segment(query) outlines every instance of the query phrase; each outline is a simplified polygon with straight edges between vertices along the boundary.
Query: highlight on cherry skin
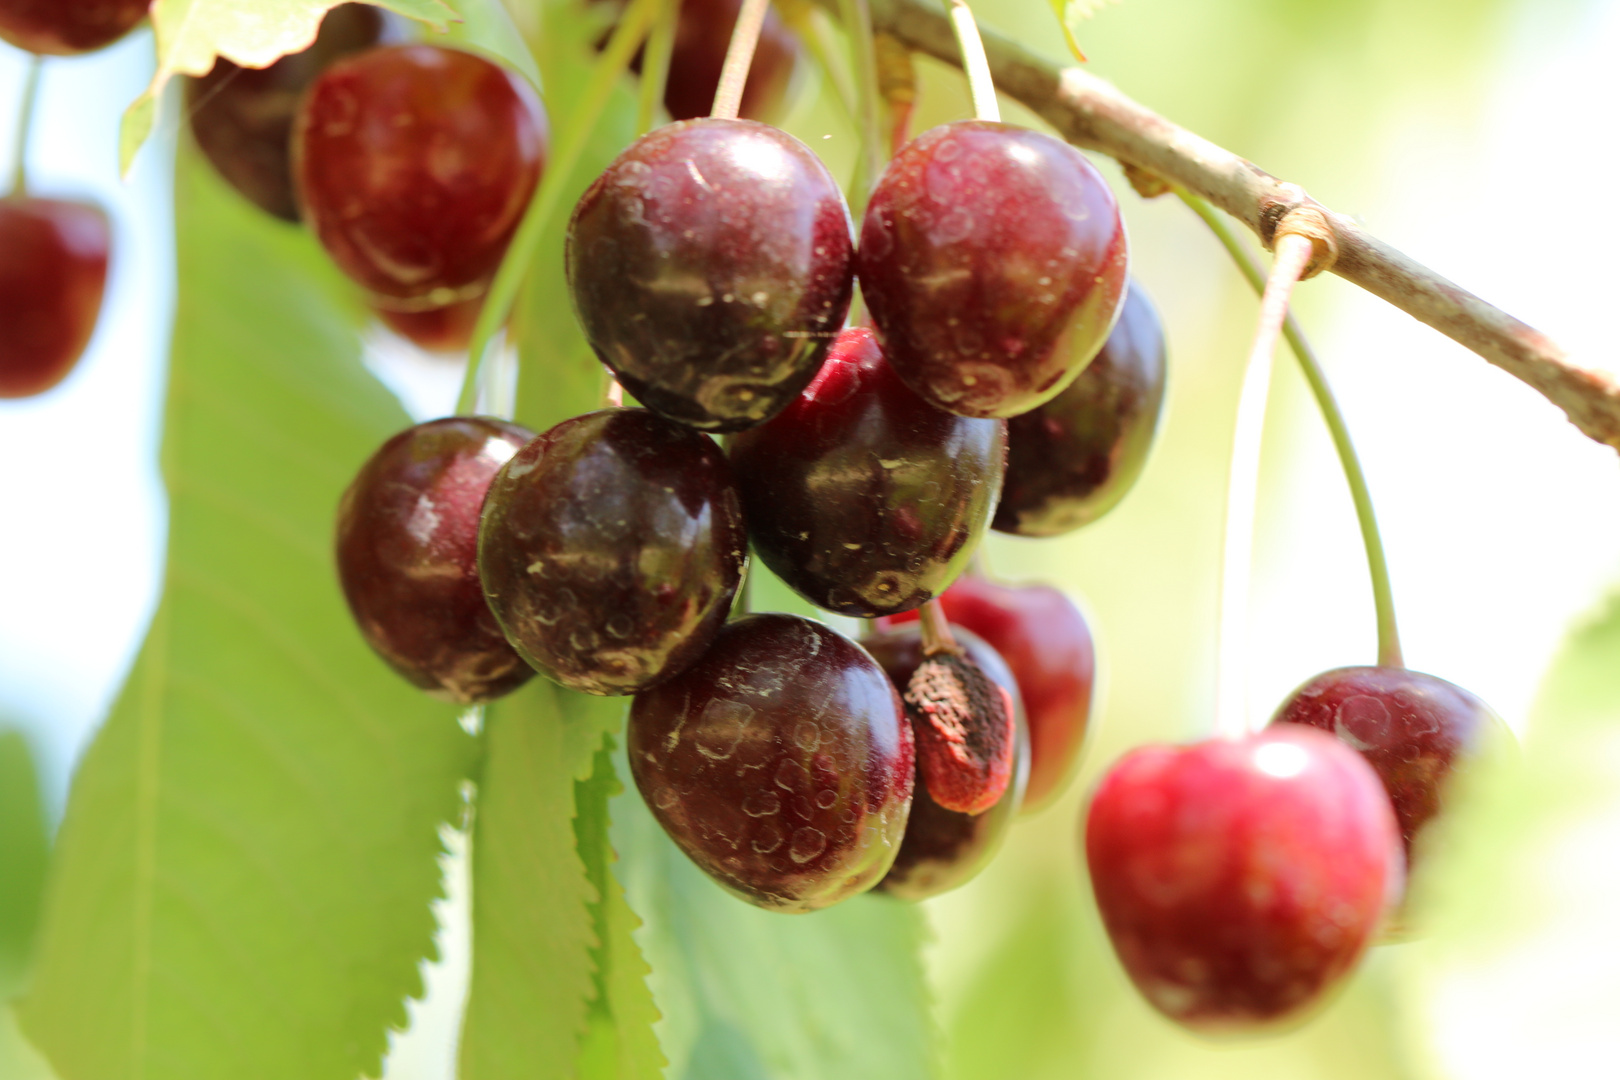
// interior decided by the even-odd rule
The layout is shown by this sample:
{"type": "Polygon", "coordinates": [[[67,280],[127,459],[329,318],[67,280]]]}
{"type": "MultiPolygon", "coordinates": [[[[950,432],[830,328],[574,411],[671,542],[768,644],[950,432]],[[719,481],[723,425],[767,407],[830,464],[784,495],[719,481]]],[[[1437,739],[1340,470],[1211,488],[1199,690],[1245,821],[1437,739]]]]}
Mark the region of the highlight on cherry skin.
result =
{"type": "Polygon", "coordinates": [[[824,364],[804,392],[772,420],[731,437],[728,446],[756,554],[794,591],[820,608],[846,615],[872,617],[914,609],[944,589],[965,568],[996,507],[1006,456],[1006,423],[999,420],[960,417],[934,408],[907,387],[886,362],[871,329],[851,328],[839,333],[824,364]]]}
{"type": "Polygon", "coordinates": [[[336,526],[336,562],[340,581],[359,630],[374,650],[405,679],[435,695],[460,703],[486,702],[517,688],[534,674],[509,644],[485,602],[477,570],[477,535],[481,508],[495,473],[533,437],[533,432],[505,421],[484,417],[452,417],[419,424],[391,438],[366,462],[341,499],[336,526]]]}
{"type": "Polygon", "coordinates": [[[847,313],[853,289],[853,228],[840,186],[813,151],[788,133],[753,121],[711,118],[673,123],[656,129],[632,144],[592,183],[576,205],[567,231],[566,270],[575,312],[594,351],[642,405],[685,424],[716,433],[738,432],[773,417],[797,398],[820,367],[847,313]]]}
{"type": "MultiPolygon", "coordinates": [[[[939,598],[947,619],[984,639],[1005,661],[1016,680],[1027,719],[1031,757],[1030,774],[1022,809],[1030,813],[1051,804],[1068,786],[1078,768],[1090,718],[1095,672],[1095,655],[1091,634],[1081,611],[1062,591],[1047,585],[1003,585],[973,572],[959,577],[939,598]]],[[[896,626],[917,618],[913,612],[878,620],[879,629],[896,626]]]]}
{"type": "Polygon", "coordinates": [[[1395,816],[1377,776],[1361,756],[1335,738],[1301,725],[1281,724],[1241,739],[1216,738],[1185,746],[1147,745],[1125,755],[1102,777],[1084,820],[1084,848],[1095,899],[1117,957],[1139,992],[1163,1015],[1199,1032],[1217,1034],[1286,1028],[1305,1020],[1326,1002],[1363,955],[1403,888],[1404,866],[1395,816]]]}
{"type": "MultiPolygon", "coordinates": [[[[919,768],[905,832],[896,861],[876,888],[900,899],[916,901],[942,894],[968,882],[984,868],[999,849],[1021,805],[1029,771],[1029,740],[1017,684],[1005,661],[983,639],[958,625],[950,628],[958,643],[991,680],[1006,691],[1012,703],[1016,728],[1014,765],[1009,785],[991,808],[975,815],[944,809],[929,794],[919,768]]],[[[923,659],[921,627],[913,623],[864,637],[861,643],[880,665],[898,690],[903,692],[923,659]]]]}
{"type": "Polygon", "coordinates": [[[610,408],[563,421],[527,445],[504,466],[489,488],[478,536],[478,565],[488,605],[520,655],[545,676],[571,689],[599,695],[631,695],[673,675],[701,657],[720,632],[740,583],[747,549],[742,511],[726,457],[710,438],[644,409],[610,408]]]}
{"type": "Polygon", "coordinates": [[[111,231],[107,215],[99,206],[86,202],[40,198],[14,193],[0,198],[0,328],[0,398],[20,398],[40,394],[59,384],[71,372],[93,336],[101,308],[110,253],[111,231]]]}
{"type": "Polygon", "coordinates": [[[882,174],[864,213],[857,258],[860,286],[889,360],[905,382],[936,407],[966,416],[1013,417],[1053,398],[1092,360],[1107,338],[1125,294],[1128,244],[1117,204],[1104,179],[1076,148],[1046,135],[996,122],[965,120],[934,127],[903,146],[882,174]]]}
{"type": "Polygon", "coordinates": [[[727,624],[709,650],[690,668],[635,698],[628,721],[627,748],[631,772],[647,806],[682,851],[726,890],[754,905],[781,912],[808,912],[828,906],[872,887],[886,875],[899,851],[912,799],[915,763],[912,733],[895,689],[877,662],[859,645],[821,623],[785,613],[746,615],[727,624]]]}

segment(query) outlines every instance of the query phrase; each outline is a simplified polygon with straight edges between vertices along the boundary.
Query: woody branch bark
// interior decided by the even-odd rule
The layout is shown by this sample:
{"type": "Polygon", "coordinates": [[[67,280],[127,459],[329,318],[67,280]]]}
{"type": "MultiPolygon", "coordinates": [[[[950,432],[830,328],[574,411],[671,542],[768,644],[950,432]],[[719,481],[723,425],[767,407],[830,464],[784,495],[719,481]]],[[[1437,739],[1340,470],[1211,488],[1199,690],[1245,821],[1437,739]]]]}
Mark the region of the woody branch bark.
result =
{"type": "MultiPolygon", "coordinates": [[[[1580,367],[1550,338],[1422,265],[1310,197],[1299,185],[1278,179],[1249,162],[1141,106],[1104,81],[1076,67],[1059,67],[990,30],[983,30],[983,40],[997,89],[1032,109],[1073,144],[1102,153],[1196,193],[1250,227],[1269,249],[1277,222],[1294,207],[1311,206],[1323,212],[1337,240],[1338,256],[1331,271],[1436,329],[1531,386],[1560,408],[1585,435],[1620,450],[1620,382],[1606,372],[1580,367]]],[[[913,49],[954,65],[962,61],[944,9],[920,0],[871,0],[874,29],[891,35],[913,49]]]]}

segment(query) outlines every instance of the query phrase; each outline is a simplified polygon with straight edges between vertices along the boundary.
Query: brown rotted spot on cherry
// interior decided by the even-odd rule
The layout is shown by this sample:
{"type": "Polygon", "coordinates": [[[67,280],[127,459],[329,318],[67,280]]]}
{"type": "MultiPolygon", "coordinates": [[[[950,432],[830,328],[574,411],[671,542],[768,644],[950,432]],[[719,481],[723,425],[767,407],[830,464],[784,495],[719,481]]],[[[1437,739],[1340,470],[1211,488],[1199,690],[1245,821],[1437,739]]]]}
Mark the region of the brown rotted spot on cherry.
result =
{"type": "Polygon", "coordinates": [[[995,805],[1007,787],[1012,774],[1015,745],[1013,711],[1007,692],[989,679],[975,662],[963,656],[945,650],[923,660],[910,679],[903,700],[915,733],[920,775],[930,796],[943,808],[966,814],[979,814],[995,805]]]}

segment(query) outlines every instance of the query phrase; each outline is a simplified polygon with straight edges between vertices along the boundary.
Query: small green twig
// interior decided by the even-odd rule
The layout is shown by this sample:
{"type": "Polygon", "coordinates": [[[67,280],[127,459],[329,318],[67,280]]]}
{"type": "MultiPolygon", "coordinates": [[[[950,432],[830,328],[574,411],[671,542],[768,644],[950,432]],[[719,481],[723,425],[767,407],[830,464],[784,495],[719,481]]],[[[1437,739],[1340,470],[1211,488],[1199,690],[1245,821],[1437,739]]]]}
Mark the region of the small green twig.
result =
{"type": "Polygon", "coordinates": [[[663,0],[648,37],[641,70],[636,131],[641,134],[648,132],[654,124],[658,106],[664,97],[679,16],[681,0],[663,0]]]}
{"type": "Polygon", "coordinates": [[[973,15],[965,0],[950,0],[950,19],[962,56],[962,65],[968,81],[976,119],[988,121],[1000,121],[1000,113],[994,85],[984,47],[973,15]]]}
{"type": "Polygon", "coordinates": [[[15,153],[10,194],[20,197],[27,195],[26,164],[27,154],[43,62],[42,57],[31,54],[19,111],[18,125],[14,145],[15,153]]]}

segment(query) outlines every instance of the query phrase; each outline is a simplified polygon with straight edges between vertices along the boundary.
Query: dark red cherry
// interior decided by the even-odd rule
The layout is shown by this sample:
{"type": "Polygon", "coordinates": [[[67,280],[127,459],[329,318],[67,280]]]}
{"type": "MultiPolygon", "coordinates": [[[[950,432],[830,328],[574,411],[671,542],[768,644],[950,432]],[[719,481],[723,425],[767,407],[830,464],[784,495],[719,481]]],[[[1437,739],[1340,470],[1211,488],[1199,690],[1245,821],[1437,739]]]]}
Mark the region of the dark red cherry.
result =
{"type": "Polygon", "coordinates": [[[903,147],[883,173],[866,209],[857,261],[861,288],[890,361],[910,386],[937,407],[968,416],[1014,417],[1054,397],[1098,353],[1114,321],[1127,284],[1127,241],[1116,203],[1104,180],[1078,150],[1045,134],[976,119],[934,127],[903,147]]]}
{"type": "Polygon", "coordinates": [[[19,48],[39,54],[68,56],[100,49],[120,39],[147,15],[152,0],[0,0],[0,38],[19,48]]]}
{"type": "Polygon", "coordinates": [[[1166,354],[1163,329],[1157,313],[1141,287],[1132,282],[1118,320],[1100,352],[1069,386],[1049,401],[1009,421],[1009,453],[1007,477],[991,527],[1003,532],[1042,537],[1066,533],[1101,517],[1125,496],[1142,470],[1157,427],[1165,392],[1166,354]]]}
{"type": "Polygon", "coordinates": [[[870,329],[859,328],[841,332],[828,358],[805,392],[775,419],[731,438],[729,448],[756,553],[796,592],[818,606],[847,615],[871,617],[915,608],[945,588],[964,568],[995,507],[1005,460],[1006,428],[1001,420],[964,418],[937,410],[911,391],[885,362],[870,329]]]}
{"type": "MultiPolygon", "coordinates": [[[[1094,649],[1091,635],[1079,608],[1061,591],[1045,585],[1005,586],[971,574],[961,577],[939,597],[947,619],[980,635],[1004,658],[1017,679],[1028,721],[1032,761],[1024,808],[1032,811],[1050,803],[1064,790],[1077,769],[1088,726],[1094,682],[1094,649]]],[[[884,623],[915,619],[909,613],[884,623]]]]}
{"type": "Polygon", "coordinates": [[[488,603],[517,651],[541,673],[569,688],[600,695],[634,694],[678,673],[703,654],[725,623],[746,556],[746,537],[740,505],[725,456],[709,438],[643,409],[607,409],[564,421],[529,444],[505,466],[490,488],[479,536],[479,567],[488,603]]]}
{"type": "Polygon", "coordinates": [[[1446,787],[1452,775],[1479,752],[1492,731],[1506,731],[1505,725],[1480,699],[1460,687],[1433,676],[1396,667],[1346,667],[1319,674],[1295,690],[1278,709],[1271,722],[1307,725],[1333,734],[1362,754],[1378,774],[1393,804],[1409,859],[1414,838],[1443,807],[1446,787]]]}
{"type": "Polygon", "coordinates": [[[896,691],[875,661],[857,644],[819,623],[785,613],[750,614],[727,625],[703,658],[676,677],[635,697],[628,724],[628,759],[638,790],[666,831],[692,860],[733,894],[762,907],[793,913],[820,909],[874,886],[891,867],[904,832],[913,789],[913,740],[896,691]]]}
{"type": "Polygon", "coordinates": [[[18,398],[45,392],[65,378],[87,346],[97,323],[104,290],[110,249],[110,226],[104,210],[92,204],[12,195],[0,199],[0,398],[18,398]]]}
{"type": "Polygon", "coordinates": [[[493,700],[522,684],[533,674],[506,640],[484,600],[475,562],[480,509],[494,475],[534,434],[516,425],[486,417],[454,417],[422,423],[393,437],[372,456],[343,495],[337,518],[336,553],[339,578],[361,633],[376,652],[407,680],[439,697],[463,703],[493,700]]]}
{"type": "Polygon", "coordinates": [[[307,221],[338,265],[365,288],[389,298],[420,300],[424,309],[479,295],[496,270],[541,174],[547,142],[546,117],[534,92],[522,78],[477,55],[435,45],[402,45],[372,50],[331,65],[312,85],[295,120],[292,148],[295,183],[307,221]]]}
{"type": "Polygon", "coordinates": [[[402,19],[370,4],[349,3],[333,8],[323,19],[315,42],[300,52],[283,57],[264,69],[243,68],[221,57],[206,76],[186,79],[185,99],[192,135],[213,166],[234,188],[265,211],[290,222],[300,220],[292,179],[290,141],[293,122],[303,92],[334,61],[387,41],[403,40],[405,32],[402,19]]]}
{"type": "MultiPolygon", "coordinates": [[[[1007,691],[1014,704],[1017,733],[1015,766],[1010,785],[993,807],[975,816],[944,809],[929,795],[920,775],[915,783],[912,806],[898,856],[878,888],[902,899],[921,900],[954,889],[974,877],[988,862],[999,847],[1021,803],[1029,765],[1029,746],[1016,682],[1003,659],[978,636],[961,627],[951,627],[957,642],[990,678],[1007,691]]],[[[870,636],[861,642],[900,690],[905,688],[923,658],[920,629],[914,624],[870,636]]]]}
{"type": "Polygon", "coordinates": [[[655,130],[625,150],[589,188],[575,207],[567,242],[567,273],[576,312],[595,351],[639,402],[667,416],[703,430],[734,432],[765,421],[793,401],[814,376],[846,314],[852,291],[852,228],[842,192],[812,150],[783,131],[748,120],[704,119],[671,124],[655,130]]]}
{"type": "Polygon", "coordinates": [[[379,306],[372,308],[380,320],[396,333],[428,352],[444,354],[464,353],[469,347],[478,317],[483,307],[484,297],[479,296],[440,307],[417,311],[398,311],[379,306]]]}
{"type": "MultiPolygon", "coordinates": [[[[732,33],[743,0],[682,0],[664,93],[664,103],[674,121],[705,117],[710,113],[732,33]]],[[[743,118],[769,122],[781,115],[802,49],[799,40],[772,8],[768,9],[741,98],[740,114],[743,118]]]]}
{"type": "Polygon", "coordinates": [[[1194,1029],[1216,1032],[1286,1025],[1307,1016],[1351,970],[1373,938],[1403,880],[1403,865],[1395,818],[1377,776],[1358,755],[1332,737],[1294,725],[1280,725],[1244,739],[1214,739],[1186,746],[1146,746],[1129,753],[1106,773],[1093,796],[1085,824],[1085,850],[1095,897],[1116,953],[1138,990],[1164,1015],[1194,1029]]]}

